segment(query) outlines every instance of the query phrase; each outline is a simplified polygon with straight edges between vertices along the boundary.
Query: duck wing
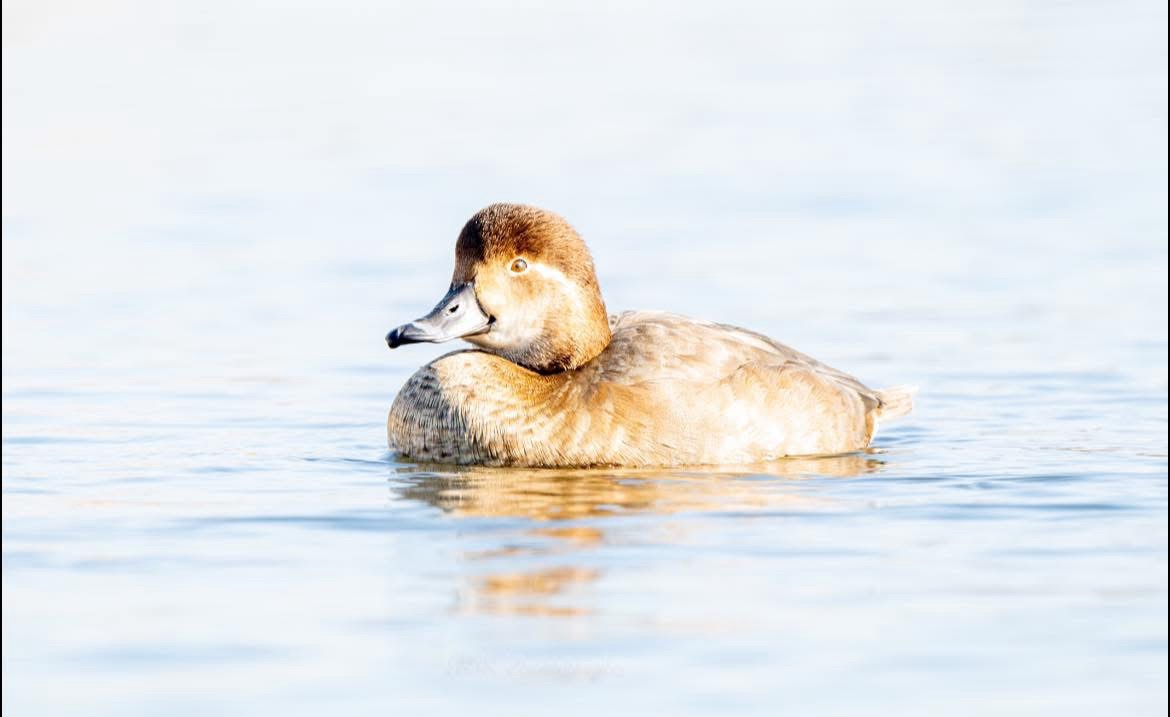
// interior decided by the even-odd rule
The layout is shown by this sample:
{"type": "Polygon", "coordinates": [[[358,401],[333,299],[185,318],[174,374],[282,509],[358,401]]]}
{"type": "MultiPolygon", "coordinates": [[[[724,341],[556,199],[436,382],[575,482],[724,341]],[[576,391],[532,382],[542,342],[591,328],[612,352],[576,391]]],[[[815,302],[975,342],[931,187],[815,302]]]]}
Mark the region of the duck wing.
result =
{"type": "Polygon", "coordinates": [[[880,408],[882,401],[878,393],[852,376],[764,335],[735,326],[691,318],[665,312],[645,311],[629,311],[609,318],[613,336],[610,344],[598,358],[595,380],[628,385],[656,381],[707,383],[724,379],[748,364],[771,366],[784,370],[801,369],[856,393],[868,409],[880,408]]]}

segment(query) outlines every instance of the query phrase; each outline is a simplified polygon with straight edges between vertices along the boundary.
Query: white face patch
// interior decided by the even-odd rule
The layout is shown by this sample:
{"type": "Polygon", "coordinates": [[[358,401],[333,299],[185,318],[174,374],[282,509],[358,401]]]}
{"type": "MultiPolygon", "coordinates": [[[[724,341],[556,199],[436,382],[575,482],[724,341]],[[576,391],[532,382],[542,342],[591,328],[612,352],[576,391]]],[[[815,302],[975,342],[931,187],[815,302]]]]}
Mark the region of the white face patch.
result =
{"type": "Polygon", "coordinates": [[[539,263],[529,263],[529,271],[538,274],[543,278],[551,280],[559,289],[557,298],[550,295],[546,296],[543,303],[545,307],[556,308],[556,304],[560,303],[558,299],[567,300],[573,304],[568,313],[573,314],[584,310],[585,303],[582,288],[578,283],[572,280],[557,268],[539,263]]]}
{"type": "Polygon", "coordinates": [[[579,298],[580,289],[579,286],[558,269],[544,264],[536,263],[529,263],[528,266],[529,271],[536,273],[557,283],[567,295],[579,298]]]}
{"type": "MultiPolygon", "coordinates": [[[[535,344],[548,339],[544,335],[549,329],[547,323],[548,317],[563,317],[563,321],[568,324],[575,323],[569,318],[586,309],[585,297],[581,286],[555,267],[540,263],[528,261],[526,271],[522,274],[535,274],[540,276],[541,289],[534,299],[520,303],[499,308],[495,323],[489,333],[467,338],[469,342],[483,347],[495,349],[505,354],[522,353],[535,344]]],[[[518,281],[523,279],[520,273],[511,278],[518,281]]]]}

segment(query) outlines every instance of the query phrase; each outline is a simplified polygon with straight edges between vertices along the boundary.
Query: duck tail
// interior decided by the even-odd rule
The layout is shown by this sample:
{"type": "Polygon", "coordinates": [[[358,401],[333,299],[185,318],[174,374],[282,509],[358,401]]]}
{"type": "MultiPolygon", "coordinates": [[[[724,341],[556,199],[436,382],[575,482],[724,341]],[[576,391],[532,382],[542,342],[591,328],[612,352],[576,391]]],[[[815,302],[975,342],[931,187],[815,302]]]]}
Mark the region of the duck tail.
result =
{"type": "Polygon", "coordinates": [[[880,402],[876,415],[883,420],[888,420],[900,417],[910,413],[913,409],[914,403],[914,397],[918,390],[917,386],[896,386],[876,391],[877,396],[880,402]]]}

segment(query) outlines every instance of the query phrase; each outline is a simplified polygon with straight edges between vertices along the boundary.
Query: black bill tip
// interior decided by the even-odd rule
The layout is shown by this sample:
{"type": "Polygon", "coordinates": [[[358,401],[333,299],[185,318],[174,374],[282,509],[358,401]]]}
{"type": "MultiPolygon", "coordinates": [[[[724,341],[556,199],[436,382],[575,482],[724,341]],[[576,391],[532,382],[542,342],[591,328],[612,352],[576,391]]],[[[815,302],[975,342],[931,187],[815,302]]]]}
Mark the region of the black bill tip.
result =
{"type": "Polygon", "coordinates": [[[390,331],[385,338],[387,344],[390,349],[394,349],[406,343],[403,336],[403,327],[399,327],[390,331]]]}

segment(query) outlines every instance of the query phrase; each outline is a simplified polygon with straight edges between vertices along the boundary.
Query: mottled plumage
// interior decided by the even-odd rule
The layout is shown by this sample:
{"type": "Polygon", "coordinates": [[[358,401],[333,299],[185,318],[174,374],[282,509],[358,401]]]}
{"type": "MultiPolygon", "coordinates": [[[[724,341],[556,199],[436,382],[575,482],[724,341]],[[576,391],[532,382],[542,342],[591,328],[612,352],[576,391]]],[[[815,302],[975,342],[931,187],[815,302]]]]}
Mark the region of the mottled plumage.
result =
{"type": "MultiPolygon", "coordinates": [[[[869,444],[879,418],[890,418],[910,411],[910,393],[902,389],[874,392],[852,377],[759,334],[738,328],[659,312],[627,312],[607,319],[586,247],[569,225],[552,213],[515,205],[493,205],[469,222],[459,241],[453,287],[472,284],[486,330],[465,337],[485,349],[457,351],[435,360],[412,376],[396,397],[388,419],[390,447],[411,459],[424,462],[529,466],[640,466],[746,464],[795,455],[826,455],[861,450],[869,444]],[[526,268],[517,273],[515,259],[523,259],[526,268]]],[[[392,345],[407,342],[405,329],[430,325],[456,310],[441,303],[431,316],[391,332],[392,345]]],[[[429,342],[455,337],[426,335],[429,342]]]]}

